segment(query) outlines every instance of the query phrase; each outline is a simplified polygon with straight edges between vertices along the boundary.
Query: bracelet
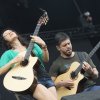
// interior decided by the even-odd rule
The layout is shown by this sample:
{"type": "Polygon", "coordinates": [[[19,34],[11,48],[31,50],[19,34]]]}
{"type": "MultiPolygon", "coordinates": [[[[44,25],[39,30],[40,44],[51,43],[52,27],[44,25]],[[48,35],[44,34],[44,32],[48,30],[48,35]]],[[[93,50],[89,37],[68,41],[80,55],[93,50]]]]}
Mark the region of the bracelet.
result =
{"type": "Polygon", "coordinates": [[[43,49],[46,49],[47,47],[46,43],[44,46],[43,44],[41,48],[43,49]]]}

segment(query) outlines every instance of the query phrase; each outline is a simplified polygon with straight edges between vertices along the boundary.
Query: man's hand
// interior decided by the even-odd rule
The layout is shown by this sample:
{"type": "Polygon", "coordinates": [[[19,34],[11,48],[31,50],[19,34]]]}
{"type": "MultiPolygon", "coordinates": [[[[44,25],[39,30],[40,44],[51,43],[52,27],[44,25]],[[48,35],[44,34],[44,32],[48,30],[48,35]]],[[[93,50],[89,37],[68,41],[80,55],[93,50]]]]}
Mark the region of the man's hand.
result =
{"type": "Polygon", "coordinates": [[[85,71],[89,74],[92,74],[93,73],[93,69],[92,68],[87,62],[83,62],[83,67],[82,67],[84,70],[85,71]]]}
{"type": "Polygon", "coordinates": [[[70,89],[74,87],[74,82],[71,80],[67,80],[65,81],[61,81],[56,84],[57,87],[65,87],[70,89]]]}
{"type": "Polygon", "coordinates": [[[71,80],[67,80],[63,83],[66,88],[73,88],[74,86],[74,82],[71,80]]]}

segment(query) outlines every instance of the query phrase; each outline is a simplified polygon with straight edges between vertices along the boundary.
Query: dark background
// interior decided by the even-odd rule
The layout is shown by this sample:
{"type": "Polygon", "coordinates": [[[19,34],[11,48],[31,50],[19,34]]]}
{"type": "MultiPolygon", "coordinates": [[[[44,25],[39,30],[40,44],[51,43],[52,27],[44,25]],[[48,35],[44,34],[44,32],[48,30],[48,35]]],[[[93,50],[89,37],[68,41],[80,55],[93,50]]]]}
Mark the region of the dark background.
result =
{"type": "MultiPolygon", "coordinates": [[[[97,43],[99,42],[100,38],[100,13],[99,15],[100,7],[100,0],[76,0],[77,5],[78,4],[79,9],[77,9],[77,7],[74,2],[75,0],[0,0],[0,32],[2,32],[2,30],[9,27],[14,29],[27,39],[31,33],[33,33],[36,26],[37,22],[39,18],[43,13],[38,9],[41,8],[45,9],[48,13],[49,19],[50,19],[46,26],[41,27],[40,34],[41,32],[40,37],[42,37],[46,42],[47,43],[50,55],[50,60],[48,64],[44,64],[46,65],[47,72],[48,71],[53,60],[57,57],[59,53],[57,51],[55,47],[54,37],[57,32],[62,31],[67,32],[70,36],[72,41],[73,47],[74,50],[90,52],[97,43]],[[81,11],[83,13],[85,11],[90,11],[91,15],[93,18],[93,24],[97,27],[96,29],[96,33],[82,33],[80,30],[80,25],[78,19],[81,11]]],[[[13,94],[5,89],[2,84],[3,84],[2,81],[4,76],[3,74],[0,78],[0,100],[16,100],[13,94]]],[[[93,55],[92,59],[100,73],[100,50],[99,50],[93,55]]],[[[2,38],[0,38],[0,55],[4,52],[5,48],[2,42],[2,38]]],[[[100,85],[100,79],[99,77],[97,81],[96,79],[97,84],[100,85]]],[[[28,99],[22,98],[22,99],[26,100],[28,99]]]]}
{"type": "Polygon", "coordinates": [[[47,25],[40,30],[43,31],[59,30],[68,28],[79,27],[79,25],[78,18],[80,14],[79,9],[83,14],[84,11],[90,11],[91,14],[93,18],[93,23],[96,25],[100,24],[100,16],[99,12],[100,8],[100,1],[98,0],[76,0],[79,10],[77,8],[77,7],[74,2],[75,0],[0,0],[0,23],[1,28],[4,27],[11,27],[22,33],[26,33],[33,32],[36,25],[37,21],[42,14],[42,13],[39,9],[39,8],[43,8],[44,9],[48,12],[49,18],[50,19],[47,25]]]}

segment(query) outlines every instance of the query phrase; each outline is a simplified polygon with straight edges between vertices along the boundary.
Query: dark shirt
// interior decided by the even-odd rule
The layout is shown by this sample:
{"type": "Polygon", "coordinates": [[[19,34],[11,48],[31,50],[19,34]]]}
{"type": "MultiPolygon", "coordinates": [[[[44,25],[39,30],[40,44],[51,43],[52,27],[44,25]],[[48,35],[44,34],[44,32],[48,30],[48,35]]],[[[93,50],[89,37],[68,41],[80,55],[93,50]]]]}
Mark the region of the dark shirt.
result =
{"type": "MultiPolygon", "coordinates": [[[[78,52],[75,52],[75,55],[73,57],[69,58],[64,58],[60,56],[55,60],[50,68],[49,74],[53,77],[57,77],[58,75],[62,75],[61,74],[66,72],[67,74],[67,71],[70,67],[72,63],[77,62],[79,62],[80,64],[81,61],[79,57],[78,52]]],[[[81,52],[82,55],[84,55],[84,59],[87,59],[88,58],[87,62],[94,68],[97,67],[93,64],[92,60],[91,60],[86,52],[81,52]]],[[[88,80],[84,83],[85,89],[87,87],[95,84],[95,82],[92,82],[94,81],[90,79],[88,80]]],[[[88,72],[87,74],[85,71],[84,76],[89,77],[88,72]]]]}

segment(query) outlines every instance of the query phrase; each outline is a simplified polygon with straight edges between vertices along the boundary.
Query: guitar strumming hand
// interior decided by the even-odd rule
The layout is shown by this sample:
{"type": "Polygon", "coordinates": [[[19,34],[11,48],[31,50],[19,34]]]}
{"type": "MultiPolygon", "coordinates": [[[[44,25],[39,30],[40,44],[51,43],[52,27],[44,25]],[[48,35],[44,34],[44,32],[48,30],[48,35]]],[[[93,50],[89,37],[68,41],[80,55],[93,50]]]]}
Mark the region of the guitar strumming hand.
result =
{"type": "Polygon", "coordinates": [[[74,81],[72,80],[67,80],[63,82],[62,86],[63,86],[70,90],[72,88],[74,88],[74,81]]]}
{"type": "Polygon", "coordinates": [[[70,89],[74,87],[74,83],[73,80],[69,80],[71,79],[67,80],[62,81],[64,80],[62,80],[56,84],[56,87],[59,88],[63,86],[64,87],[70,89]]]}
{"type": "Polygon", "coordinates": [[[22,55],[21,53],[19,54],[11,61],[13,65],[14,64],[19,63],[23,61],[24,61],[24,56],[26,55],[22,55]]]}

